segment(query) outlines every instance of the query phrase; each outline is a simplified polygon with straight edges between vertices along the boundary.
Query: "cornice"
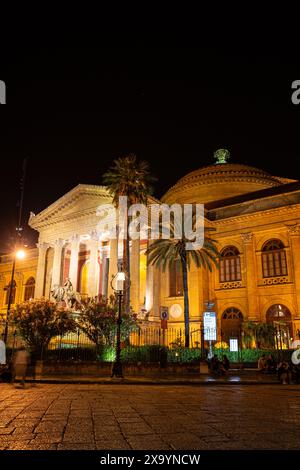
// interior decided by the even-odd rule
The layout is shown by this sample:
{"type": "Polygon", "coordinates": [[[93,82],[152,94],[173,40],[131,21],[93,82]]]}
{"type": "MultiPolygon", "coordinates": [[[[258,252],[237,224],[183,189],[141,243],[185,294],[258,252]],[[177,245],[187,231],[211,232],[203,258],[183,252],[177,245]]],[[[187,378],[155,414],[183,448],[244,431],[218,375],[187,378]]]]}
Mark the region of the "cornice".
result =
{"type": "Polygon", "coordinates": [[[249,214],[243,214],[239,216],[229,217],[225,219],[218,220],[214,220],[213,223],[215,225],[225,225],[229,224],[233,222],[238,222],[246,220],[251,220],[261,218],[266,218],[267,216],[275,214],[278,215],[287,213],[292,212],[300,211],[300,204],[294,204],[293,206],[289,206],[277,208],[266,210],[256,212],[249,214]]]}
{"type": "Polygon", "coordinates": [[[96,216],[96,210],[94,206],[93,208],[80,211],[65,215],[61,214],[58,216],[54,218],[54,217],[45,218],[45,219],[37,223],[35,223],[34,228],[31,224],[31,227],[38,231],[43,228],[54,226],[58,224],[60,224],[86,218],[92,216],[96,216]]]}

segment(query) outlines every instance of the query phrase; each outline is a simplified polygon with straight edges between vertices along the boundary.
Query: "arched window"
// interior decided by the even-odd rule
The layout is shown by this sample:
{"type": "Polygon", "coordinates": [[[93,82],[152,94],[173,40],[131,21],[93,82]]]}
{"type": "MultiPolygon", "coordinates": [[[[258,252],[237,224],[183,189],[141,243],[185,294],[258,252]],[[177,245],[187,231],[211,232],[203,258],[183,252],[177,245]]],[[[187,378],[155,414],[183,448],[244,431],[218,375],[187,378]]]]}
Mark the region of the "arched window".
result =
{"type": "Polygon", "coordinates": [[[24,300],[25,301],[27,301],[33,298],[34,297],[35,283],[35,279],[32,277],[30,277],[27,281],[25,285],[24,300]]]}
{"type": "MultiPolygon", "coordinates": [[[[11,304],[15,304],[16,290],[17,284],[16,286],[16,281],[13,281],[13,286],[11,290],[11,304]]],[[[9,302],[10,288],[10,283],[6,286],[5,291],[6,289],[6,298],[5,303],[7,306],[9,302]]]]}
{"type": "Polygon", "coordinates": [[[223,314],[222,317],[223,320],[237,320],[241,321],[243,319],[243,315],[242,314],[237,308],[231,307],[227,309],[226,309],[223,314]]]}
{"type": "Polygon", "coordinates": [[[275,304],[268,308],[266,315],[266,323],[273,324],[280,333],[280,341],[284,341],[289,347],[289,339],[293,337],[292,317],[289,309],[285,305],[279,304],[275,304]]]}
{"type": "Polygon", "coordinates": [[[170,297],[184,296],[183,295],[183,285],[182,270],[180,261],[178,259],[170,269],[169,274],[169,293],[170,297]]]}
{"type": "Polygon", "coordinates": [[[241,275],[240,256],[239,252],[237,248],[233,246],[229,246],[222,250],[221,254],[220,267],[220,282],[224,282],[237,281],[241,280],[241,275]]]}
{"type": "Polygon", "coordinates": [[[281,276],[287,275],[287,271],[286,256],[283,243],[279,240],[275,239],[271,239],[263,246],[262,253],[262,260],[263,278],[281,276]]]}

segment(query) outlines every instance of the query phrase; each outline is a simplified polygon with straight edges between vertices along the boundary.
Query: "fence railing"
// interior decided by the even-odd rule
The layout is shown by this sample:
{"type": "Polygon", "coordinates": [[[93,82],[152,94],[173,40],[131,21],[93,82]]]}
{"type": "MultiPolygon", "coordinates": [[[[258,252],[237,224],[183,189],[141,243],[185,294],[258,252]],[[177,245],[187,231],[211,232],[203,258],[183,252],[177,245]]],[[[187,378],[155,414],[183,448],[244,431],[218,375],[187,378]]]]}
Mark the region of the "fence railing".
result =
{"type": "MultiPolygon", "coordinates": [[[[128,338],[122,342],[122,349],[124,357],[128,362],[132,358],[139,358],[143,362],[160,361],[160,355],[159,350],[164,347],[169,347],[168,357],[175,361],[178,356],[178,361],[182,359],[182,350],[185,344],[185,333],[184,328],[180,328],[172,327],[164,330],[157,326],[147,326],[145,325],[135,331],[131,332],[128,338]],[[139,347],[140,351],[136,352],[139,347]]],[[[113,361],[115,356],[115,337],[109,344],[103,339],[100,346],[97,348],[94,342],[90,340],[84,332],[79,329],[75,332],[72,332],[52,338],[47,348],[42,350],[40,359],[58,361],[93,361],[98,360],[109,361],[113,361]]],[[[195,352],[195,358],[203,355],[205,348],[208,353],[209,347],[209,341],[205,341],[201,348],[201,337],[205,338],[207,335],[199,328],[192,326],[190,328],[190,348],[200,350],[195,352]]],[[[7,359],[11,360],[16,349],[25,344],[19,335],[14,324],[10,322],[8,328],[7,345],[7,359]]],[[[241,341],[239,342],[236,355],[238,363],[245,360],[241,341]]],[[[5,322],[0,320],[0,339],[4,333],[5,327],[5,322]]],[[[282,356],[283,352],[275,348],[274,351],[278,358],[282,356]]],[[[211,341],[211,346],[215,345],[215,341],[211,341]]],[[[223,348],[220,352],[223,354],[223,348]]]]}
{"type": "MultiPolygon", "coordinates": [[[[89,339],[87,335],[79,329],[75,332],[72,332],[52,338],[47,348],[42,351],[43,359],[50,358],[54,358],[58,360],[68,359],[95,360],[97,356],[97,351],[95,343],[89,339]]],[[[167,347],[174,349],[184,347],[185,343],[185,333],[183,328],[169,328],[164,330],[156,326],[146,326],[131,332],[128,338],[122,341],[122,348],[148,346],[154,346],[167,347]]],[[[20,337],[14,324],[10,322],[8,328],[8,333],[6,345],[8,352],[12,356],[14,351],[25,344],[22,338],[20,337]]],[[[190,348],[200,348],[201,344],[201,332],[199,328],[190,328],[190,348]]],[[[103,338],[102,346],[115,348],[115,339],[109,345],[103,338]]],[[[0,322],[0,334],[3,338],[5,327],[5,322],[0,322]]]]}

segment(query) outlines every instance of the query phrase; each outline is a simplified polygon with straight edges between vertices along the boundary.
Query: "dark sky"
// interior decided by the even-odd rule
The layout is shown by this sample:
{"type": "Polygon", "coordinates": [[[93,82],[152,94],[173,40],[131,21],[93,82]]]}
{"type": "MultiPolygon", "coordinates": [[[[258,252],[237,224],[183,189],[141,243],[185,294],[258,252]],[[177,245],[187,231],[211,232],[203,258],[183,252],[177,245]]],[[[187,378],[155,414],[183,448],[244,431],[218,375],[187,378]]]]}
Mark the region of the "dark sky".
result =
{"type": "MultiPolygon", "coordinates": [[[[79,183],[101,184],[101,176],[114,158],[132,152],[149,161],[153,172],[158,179],[154,194],[159,197],[185,173],[213,162],[213,152],[219,148],[228,148],[232,156],[231,161],[257,166],[277,175],[299,179],[300,107],[291,103],[291,82],[300,78],[298,55],[288,56],[285,50],[251,49],[232,50],[224,48],[217,49],[205,48],[141,49],[45,48],[9,50],[1,56],[0,79],[7,83],[7,104],[0,107],[0,147],[1,165],[0,250],[4,251],[15,226],[22,158],[29,156],[25,196],[24,221],[28,220],[30,210],[37,213],[79,183]]],[[[30,243],[35,243],[35,233],[27,228],[26,235],[30,243]]]]}

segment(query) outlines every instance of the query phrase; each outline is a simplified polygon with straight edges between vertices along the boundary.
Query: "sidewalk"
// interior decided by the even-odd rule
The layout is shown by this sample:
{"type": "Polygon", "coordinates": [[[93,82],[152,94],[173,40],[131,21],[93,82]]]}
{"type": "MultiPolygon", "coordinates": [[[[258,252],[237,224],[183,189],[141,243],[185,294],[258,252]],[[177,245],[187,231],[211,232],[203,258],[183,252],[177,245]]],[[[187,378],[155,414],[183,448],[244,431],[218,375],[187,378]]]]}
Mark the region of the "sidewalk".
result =
{"type": "MultiPolygon", "coordinates": [[[[272,375],[263,375],[256,373],[243,371],[243,374],[232,374],[224,377],[215,377],[209,374],[181,376],[167,376],[163,377],[151,376],[146,377],[132,376],[128,376],[123,379],[107,377],[81,376],[48,376],[37,378],[34,383],[57,384],[110,384],[149,385],[202,385],[200,386],[223,385],[275,385],[279,384],[276,374],[272,375]]],[[[28,379],[27,382],[33,382],[32,380],[28,379]]]]}

